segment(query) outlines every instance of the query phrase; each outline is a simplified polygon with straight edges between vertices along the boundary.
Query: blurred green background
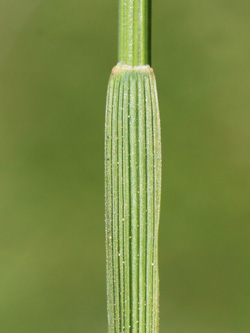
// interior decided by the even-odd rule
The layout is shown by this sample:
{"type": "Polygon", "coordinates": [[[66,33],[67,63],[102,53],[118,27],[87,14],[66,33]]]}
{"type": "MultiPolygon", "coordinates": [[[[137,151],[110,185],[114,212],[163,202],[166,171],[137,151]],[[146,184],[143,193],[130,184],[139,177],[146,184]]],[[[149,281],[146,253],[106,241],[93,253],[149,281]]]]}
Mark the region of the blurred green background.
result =
{"type": "MultiPolygon", "coordinates": [[[[103,147],[105,98],[109,74],[117,59],[117,23],[118,1],[84,0],[0,0],[0,293],[0,331],[4,333],[92,333],[107,332],[106,318],[103,147]]],[[[158,83],[162,125],[163,165],[163,184],[160,238],[161,316],[161,333],[250,333],[250,199],[250,63],[249,31],[250,27],[250,6],[248,0],[160,0],[153,2],[153,63],[158,83]]]]}

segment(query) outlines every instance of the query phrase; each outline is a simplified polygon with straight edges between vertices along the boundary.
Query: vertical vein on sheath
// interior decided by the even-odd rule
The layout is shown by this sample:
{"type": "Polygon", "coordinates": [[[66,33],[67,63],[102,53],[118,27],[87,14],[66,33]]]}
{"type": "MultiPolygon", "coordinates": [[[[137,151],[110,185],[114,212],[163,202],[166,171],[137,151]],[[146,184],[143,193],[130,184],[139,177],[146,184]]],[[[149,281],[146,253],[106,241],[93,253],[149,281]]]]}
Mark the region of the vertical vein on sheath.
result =
{"type": "Polygon", "coordinates": [[[145,118],[145,109],[144,86],[144,74],[138,76],[138,114],[139,122],[138,126],[139,132],[139,137],[138,141],[139,147],[139,236],[139,278],[139,333],[144,333],[145,331],[146,302],[145,288],[146,280],[146,218],[146,158],[145,156],[146,152],[145,147],[146,143],[145,118]]]}
{"type": "Polygon", "coordinates": [[[130,276],[131,272],[130,267],[130,208],[130,178],[129,155],[129,117],[128,119],[129,111],[129,92],[130,94],[129,85],[129,78],[128,73],[124,73],[124,80],[123,115],[123,182],[124,204],[124,271],[125,293],[125,333],[130,333],[130,328],[131,324],[130,319],[131,312],[130,305],[130,282],[131,284],[130,276]]]}
{"type": "Polygon", "coordinates": [[[154,326],[158,331],[159,319],[159,274],[158,251],[158,237],[159,231],[160,209],[161,183],[161,141],[160,116],[159,112],[157,91],[156,82],[154,75],[152,73],[151,78],[151,88],[153,111],[153,118],[154,140],[154,159],[155,163],[154,168],[154,178],[155,186],[154,184],[155,192],[154,196],[155,200],[155,229],[154,234],[155,232],[154,240],[155,238],[154,251],[155,260],[156,265],[155,267],[153,280],[154,290],[153,300],[154,304],[154,311],[153,315],[154,319],[154,326]]]}
{"type": "Polygon", "coordinates": [[[119,93],[119,97],[118,120],[118,177],[119,199],[119,255],[118,253],[119,259],[119,266],[120,268],[119,273],[120,289],[119,287],[120,293],[120,324],[121,332],[124,332],[125,322],[125,315],[124,292],[124,210],[123,187],[123,108],[124,86],[124,79],[122,75],[121,79],[121,83],[119,93]]]}
{"type": "Polygon", "coordinates": [[[132,333],[137,333],[138,325],[138,195],[137,190],[138,192],[137,165],[137,126],[136,121],[137,117],[136,112],[137,112],[136,83],[137,85],[135,72],[131,72],[130,79],[130,140],[130,155],[131,177],[131,222],[132,240],[131,238],[132,244],[132,287],[132,333]]]}
{"type": "Polygon", "coordinates": [[[118,237],[119,233],[118,218],[118,170],[117,166],[118,160],[117,148],[118,140],[118,135],[117,122],[119,90],[120,82],[119,78],[115,81],[114,96],[113,104],[112,127],[112,190],[113,212],[113,256],[114,278],[114,289],[115,307],[114,305],[115,311],[115,326],[118,333],[120,329],[119,320],[120,316],[119,301],[119,272],[118,249],[118,237]]]}
{"type": "Polygon", "coordinates": [[[111,172],[112,136],[111,124],[112,114],[112,109],[114,89],[114,79],[112,75],[109,82],[109,87],[107,104],[105,124],[105,182],[105,189],[106,211],[106,240],[107,252],[106,256],[107,264],[107,289],[108,311],[108,325],[109,333],[114,333],[114,296],[113,273],[113,259],[112,255],[113,251],[112,238],[112,207],[111,176],[111,172]]]}
{"type": "Polygon", "coordinates": [[[146,146],[147,144],[147,278],[146,276],[147,291],[146,329],[147,333],[152,333],[152,296],[152,271],[154,263],[153,262],[153,219],[154,215],[153,198],[153,161],[153,157],[152,120],[151,98],[150,93],[150,85],[149,80],[148,73],[145,81],[146,87],[146,124],[147,132],[146,136],[147,140],[146,146]]]}

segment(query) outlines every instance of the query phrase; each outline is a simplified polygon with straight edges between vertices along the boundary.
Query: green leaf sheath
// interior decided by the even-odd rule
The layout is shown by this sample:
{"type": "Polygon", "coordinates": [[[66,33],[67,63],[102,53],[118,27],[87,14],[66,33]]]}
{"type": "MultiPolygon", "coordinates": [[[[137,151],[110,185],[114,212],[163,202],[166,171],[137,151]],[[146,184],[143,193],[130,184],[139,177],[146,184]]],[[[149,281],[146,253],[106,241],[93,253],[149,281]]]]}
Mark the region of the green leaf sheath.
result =
{"type": "Polygon", "coordinates": [[[139,66],[135,67],[119,64],[113,69],[110,79],[108,89],[105,128],[105,208],[106,230],[107,276],[108,320],[109,333],[157,333],[159,324],[159,286],[158,263],[158,235],[160,211],[161,179],[161,154],[160,121],[156,85],[155,77],[152,69],[148,66],[139,66]]]}
{"type": "Polygon", "coordinates": [[[151,0],[119,0],[119,62],[122,62],[132,66],[147,65],[151,63],[151,0]]]}

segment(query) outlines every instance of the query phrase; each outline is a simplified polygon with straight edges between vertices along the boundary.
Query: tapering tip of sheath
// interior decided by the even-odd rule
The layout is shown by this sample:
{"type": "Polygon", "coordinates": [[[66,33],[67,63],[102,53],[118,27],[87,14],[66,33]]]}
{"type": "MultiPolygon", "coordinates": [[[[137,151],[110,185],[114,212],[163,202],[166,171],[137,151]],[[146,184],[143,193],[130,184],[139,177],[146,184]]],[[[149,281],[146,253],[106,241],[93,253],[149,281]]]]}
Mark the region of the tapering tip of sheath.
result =
{"type": "Polygon", "coordinates": [[[126,63],[120,62],[112,69],[111,75],[125,71],[136,71],[143,72],[154,73],[153,69],[148,65],[133,66],[125,64],[126,63]]]}

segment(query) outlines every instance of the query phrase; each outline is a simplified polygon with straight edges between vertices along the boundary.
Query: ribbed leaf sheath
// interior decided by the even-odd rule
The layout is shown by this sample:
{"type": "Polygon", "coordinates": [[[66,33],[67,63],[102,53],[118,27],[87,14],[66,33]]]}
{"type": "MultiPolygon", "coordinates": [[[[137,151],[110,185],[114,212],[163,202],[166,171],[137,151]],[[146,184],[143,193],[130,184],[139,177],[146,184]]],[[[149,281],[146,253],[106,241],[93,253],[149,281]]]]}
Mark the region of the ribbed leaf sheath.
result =
{"type": "Polygon", "coordinates": [[[158,264],[158,235],[160,208],[161,176],[161,156],[160,121],[155,77],[152,69],[148,66],[133,67],[119,64],[113,69],[110,79],[108,89],[105,128],[105,209],[106,231],[107,271],[107,288],[109,333],[158,333],[159,319],[159,287],[158,264]]]}

